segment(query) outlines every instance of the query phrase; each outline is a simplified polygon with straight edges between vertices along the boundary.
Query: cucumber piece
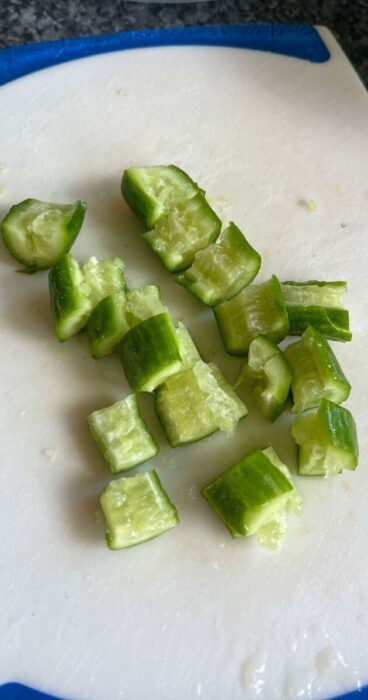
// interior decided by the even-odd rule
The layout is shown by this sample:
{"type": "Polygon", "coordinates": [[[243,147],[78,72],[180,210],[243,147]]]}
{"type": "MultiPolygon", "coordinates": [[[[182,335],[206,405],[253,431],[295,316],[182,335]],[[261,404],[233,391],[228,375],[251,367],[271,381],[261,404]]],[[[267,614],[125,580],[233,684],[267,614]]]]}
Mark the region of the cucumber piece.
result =
{"type": "Polygon", "coordinates": [[[131,328],[120,343],[120,355],[126,377],[133,390],[151,392],[164,382],[171,375],[181,370],[182,366],[178,340],[174,326],[168,313],[163,313],[152,317],[131,328]]]}
{"type": "Polygon", "coordinates": [[[349,311],[343,307],[342,297],[347,288],[346,282],[327,282],[309,281],[304,283],[292,282],[284,282],[281,287],[285,299],[289,317],[290,327],[289,333],[300,335],[305,331],[308,326],[312,326],[329,338],[342,341],[350,341],[352,337],[349,327],[349,311]]]}
{"type": "Polygon", "coordinates": [[[355,421],[349,410],[326,399],[321,399],[317,413],[296,418],[292,426],[291,433],[298,446],[298,473],[302,475],[317,475],[329,477],[338,474],[344,469],[355,470],[358,464],[359,451],[355,421]]]}
{"type": "Polygon", "coordinates": [[[292,381],[291,386],[294,404],[291,410],[295,413],[300,413],[318,406],[320,399],[326,398],[339,404],[346,400],[350,393],[351,387],[341,368],[337,359],[324,335],[312,327],[308,327],[300,340],[289,345],[284,352],[292,372],[292,381]]]}
{"type": "Polygon", "coordinates": [[[30,271],[47,269],[55,265],[65,253],[67,253],[73,244],[82,226],[87,205],[79,200],[70,205],[63,205],[44,202],[34,199],[27,199],[12,207],[1,223],[1,232],[4,244],[12,256],[30,271]]]}
{"type": "Polygon", "coordinates": [[[55,321],[55,325],[56,335],[59,341],[63,342],[76,333],[84,328],[91,311],[91,302],[88,295],[84,289],[84,276],[77,262],[70,253],[66,253],[53,268],[49,271],[49,286],[51,306],[55,321]]]}
{"type": "Polygon", "coordinates": [[[93,308],[104,298],[115,292],[125,292],[127,287],[124,275],[125,265],[123,259],[119,257],[102,259],[97,259],[96,257],[92,257],[87,260],[83,267],[84,285],[85,290],[89,297],[93,308]]]}
{"type": "Polygon", "coordinates": [[[247,409],[216,365],[197,361],[194,366],[172,376],[158,389],[155,395],[155,408],[168,440],[171,446],[175,447],[199,440],[220,429],[229,434],[233,433],[238,422],[241,418],[247,415],[247,409]]]}
{"type": "Polygon", "coordinates": [[[253,285],[245,288],[236,296],[231,299],[220,304],[214,308],[215,317],[227,352],[231,354],[240,355],[247,354],[251,341],[260,334],[265,335],[276,343],[280,342],[287,335],[289,326],[287,311],[280,284],[277,277],[273,275],[271,279],[262,285],[253,285]]]}
{"type": "Polygon", "coordinates": [[[208,306],[212,306],[224,301],[236,295],[255,278],[261,265],[261,257],[247,241],[237,226],[231,222],[221,235],[219,242],[210,245],[196,253],[192,266],[177,278],[177,282],[187,289],[208,306]]]}
{"type": "Polygon", "coordinates": [[[165,214],[158,219],[154,229],[144,234],[143,237],[160,258],[167,269],[173,272],[185,269],[193,262],[195,253],[217,239],[221,229],[221,222],[204,197],[202,193],[197,193],[194,197],[184,202],[177,203],[165,214]]]}
{"type": "Polygon", "coordinates": [[[125,399],[117,402],[106,408],[95,411],[86,418],[92,435],[102,453],[112,472],[116,474],[129,469],[154,457],[159,451],[158,445],[149,430],[139,410],[136,396],[132,394],[125,399]]]}
{"type": "Polygon", "coordinates": [[[174,527],[179,521],[177,511],[161,484],[157,472],[153,471],[143,472],[131,477],[123,477],[109,483],[102,495],[100,501],[107,525],[106,538],[108,546],[111,550],[117,550],[136,545],[156,537],[174,527]]]}
{"type": "Polygon", "coordinates": [[[301,499],[293,484],[288,470],[271,447],[262,451],[258,450],[249,455],[223,473],[201,491],[209,504],[220,517],[234,538],[256,534],[261,544],[274,548],[278,548],[286,528],[286,512],[291,511],[299,511],[301,504],[301,499]]]}
{"type": "Polygon", "coordinates": [[[126,316],[126,298],[124,292],[116,292],[101,300],[93,310],[89,318],[87,325],[87,330],[92,356],[95,360],[108,355],[113,352],[129,329],[126,316]]]}
{"type": "Polygon", "coordinates": [[[197,362],[201,360],[201,357],[196,346],[187,329],[183,323],[179,321],[176,331],[178,339],[179,346],[179,350],[182,362],[182,366],[186,369],[194,366],[197,362]]]}
{"type": "Polygon", "coordinates": [[[273,422],[283,411],[289,394],[291,381],[291,370],[283,354],[274,342],[264,336],[260,335],[252,341],[249,347],[248,360],[240,369],[235,385],[236,387],[245,382],[252,390],[257,407],[264,417],[273,422]]]}
{"type": "Polygon", "coordinates": [[[126,311],[127,321],[130,328],[135,326],[151,317],[168,311],[167,307],[162,304],[160,291],[159,287],[152,285],[148,285],[130,291],[127,293],[126,300],[126,311]]]}
{"type": "Polygon", "coordinates": [[[122,196],[133,211],[148,229],[154,227],[160,217],[170,208],[174,206],[179,202],[185,201],[195,195],[199,190],[198,186],[184,171],[173,165],[167,166],[158,166],[142,168],[132,167],[125,170],[123,174],[121,186],[122,196]]]}

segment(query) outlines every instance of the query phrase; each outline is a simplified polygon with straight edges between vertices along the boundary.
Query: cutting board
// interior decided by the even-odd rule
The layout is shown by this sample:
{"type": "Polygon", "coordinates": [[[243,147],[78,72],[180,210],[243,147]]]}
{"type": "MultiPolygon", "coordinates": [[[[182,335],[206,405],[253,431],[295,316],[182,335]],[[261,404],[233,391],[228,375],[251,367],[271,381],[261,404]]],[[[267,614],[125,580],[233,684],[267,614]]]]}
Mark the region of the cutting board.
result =
{"type": "Polygon", "coordinates": [[[1,175],[1,216],[14,203],[28,197],[65,203],[80,198],[88,202],[88,216],[72,252],[82,261],[90,256],[124,256],[129,286],[158,283],[175,320],[184,319],[205,359],[215,361],[233,382],[241,361],[225,354],[211,312],[175,282],[141,238],[143,228],[121,199],[119,188],[125,166],[176,163],[202,185],[223,221],[234,220],[262,255],[261,282],[275,273],[282,279],[347,279],[353,342],[332,345],[354,389],[347,404],[357,420],[361,454],[359,470],[331,480],[295,478],[305,503],[302,517],[290,517],[288,531],[279,553],[263,549],[252,538],[234,541],[199,493],[206,483],[253,449],[271,444],[294,472],[296,453],[289,434],[291,414],[284,414],[273,426],[262,419],[244,393],[249,412],[231,440],[219,433],[201,442],[174,450],[169,447],[154,414],[151,395],[142,395],[139,403],[160,445],[158,457],[141,468],[155,468],[180,513],[181,525],[158,539],[127,551],[109,552],[104,540],[104,526],[98,508],[99,494],[109,480],[108,470],[88,433],[86,415],[125,396],[130,392],[117,356],[92,361],[84,334],[62,345],[55,339],[49,305],[46,274],[21,275],[3,247],[0,251],[1,393],[0,683],[18,682],[68,700],[253,700],[285,700],[330,698],[368,683],[367,451],[368,181],[368,102],[365,90],[329,30],[294,28],[239,28],[150,33],[55,44],[0,53],[4,84],[0,89],[1,175]]]}

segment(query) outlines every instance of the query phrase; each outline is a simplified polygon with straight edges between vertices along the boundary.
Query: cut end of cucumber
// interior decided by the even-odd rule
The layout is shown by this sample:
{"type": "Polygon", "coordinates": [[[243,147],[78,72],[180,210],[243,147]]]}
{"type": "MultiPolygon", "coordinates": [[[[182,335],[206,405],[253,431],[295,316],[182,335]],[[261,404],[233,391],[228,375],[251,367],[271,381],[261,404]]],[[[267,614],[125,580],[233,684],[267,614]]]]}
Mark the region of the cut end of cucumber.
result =
{"type": "Polygon", "coordinates": [[[159,451],[158,445],[149,430],[139,410],[136,395],[130,395],[125,399],[115,403],[109,407],[93,412],[87,419],[92,434],[112,472],[117,473],[124,471],[142,463],[154,457],[159,451]]]}
{"type": "Polygon", "coordinates": [[[203,490],[203,494],[211,506],[224,522],[233,537],[257,535],[260,542],[266,546],[278,548],[285,530],[285,513],[291,509],[300,509],[301,499],[292,483],[290,474],[286,466],[281,461],[271,447],[262,451],[258,450],[245,458],[218,477],[203,490]]]}
{"type": "Polygon", "coordinates": [[[174,527],[179,521],[177,511],[163,488],[155,471],[150,471],[137,474],[132,477],[123,477],[110,483],[101,496],[100,502],[106,521],[107,528],[106,537],[107,543],[110,549],[117,550],[136,545],[156,537],[174,527]]]}
{"type": "Polygon", "coordinates": [[[129,326],[131,328],[152,317],[168,311],[167,307],[162,304],[160,289],[155,285],[148,285],[129,291],[126,296],[126,315],[129,326]]]}
{"type": "Polygon", "coordinates": [[[190,334],[185,325],[181,322],[179,322],[176,331],[178,339],[180,356],[181,356],[182,364],[183,368],[186,369],[193,367],[196,363],[196,362],[201,361],[201,357],[195,344],[190,334]]]}
{"type": "Polygon", "coordinates": [[[92,256],[83,266],[83,288],[90,300],[92,309],[104,298],[116,292],[125,292],[127,287],[124,275],[125,265],[123,259],[119,257],[102,259],[98,259],[92,256]]]}

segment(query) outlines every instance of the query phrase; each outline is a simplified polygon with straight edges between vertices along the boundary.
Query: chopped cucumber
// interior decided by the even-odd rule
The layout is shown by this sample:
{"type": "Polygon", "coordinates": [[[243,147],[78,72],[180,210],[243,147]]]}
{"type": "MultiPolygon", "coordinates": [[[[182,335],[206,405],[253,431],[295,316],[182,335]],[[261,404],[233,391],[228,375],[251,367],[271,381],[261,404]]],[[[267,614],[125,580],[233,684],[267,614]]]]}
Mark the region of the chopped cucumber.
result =
{"type": "Polygon", "coordinates": [[[131,477],[123,477],[111,482],[102,494],[100,501],[107,525],[106,539],[110,550],[117,550],[139,544],[155,537],[174,527],[179,521],[177,511],[161,484],[156,472],[152,471],[143,472],[131,477]]]}
{"type": "Polygon", "coordinates": [[[120,343],[120,355],[126,377],[133,390],[151,392],[164,382],[168,377],[182,369],[182,365],[178,338],[174,326],[168,313],[163,313],[152,317],[131,328],[120,343]]]}
{"type": "Polygon", "coordinates": [[[220,304],[213,309],[226,350],[229,354],[241,355],[247,354],[251,341],[261,333],[277,343],[287,336],[289,325],[287,312],[279,281],[275,275],[269,281],[261,285],[253,285],[245,288],[236,296],[231,299],[220,304]]]}
{"type": "Polygon", "coordinates": [[[324,335],[312,327],[308,327],[300,340],[289,345],[284,352],[292,372],[292,382],[291,386],[294,404],[292,408],[292,412],[299,413],[317,407],[321,398],[326,398],[339,404],[348,398],[351,387],[341,368],[337,359],[324,335]]]}
{"type": "Polygon", "coordinates": [[[217,239],[221,229],[221,222],[204,197],[200,192],[187,201],[177,203],[171,207],[166,214],[159,218],[154,229],[144,234],[143,237],[161,259],[167,269],[171,271],[179,271],[185,269],[193,262],[195,253],[217,239]]]}
{"type": "Polygon", "coordinates": [[[147,285],[130,291],[127,293],[126,300],[126,311],[127,321],[130,328],[135,326],[151,317],[168,311],[167,307],[162,304],[160,291],[159,287],[152,285],[147,285]]]}
{"type": "Polygon", "coordinates": [[[358,466],[358,443],[355,422],[349,410],[326,399],[321,399],[317,413],[296,418],[292,427],[291,434],[298,446],[298,472],[302,475],[313,475],[332,476],[338,474],[344,469],[353,470],[358,466]]]}
{"type": "Polygon", "coordinates": [[[49,286],[51,305],[55,320],[55,325],[56,335],[59,341],[63,342],[76,333],[84,328],[91,311],[92,306],[88,295],[84,289],[84,276],[77,262],[70,253],[66,253],[49,272],[49,286]]]}
{"type": "Polygon", "coordinates": [[[85,290],[89,297],[93,308],[103,299],[107,296],[115,292],[125,292],[127,287],[124,275],[125,265],[123,259],[119,257],[103,259],[100,260],[95,257],[91,257],[83,266],[83,270],[85,290]]]}
{"type": "Polygon", "coordinates": [[[291,381],[291,370],[283,354],[274,342],[264,336],[260,335],[252,341],[249,347],[248,361],[241,368],[235,386],[239,386],[244,381],[251,387],[258,408],[264,417],[273,422],[282,412],[289,394],[291,381]]]}
{"type": "Polygon", "coordinates": [[[99,304],[94,308],[89,318],[87,325],[87,330],[92,356],[95,360],[108,355],[113,352],[129,329],[126,316],[126,298],[124,292],[116,292],[101,300],[99,304]]]}
{"type": "Polygon", "coordinates": [[[170,377],[156,392],[155,401],[156,410],[169,442],[174,447],[199,440],[220,429],[232,435],[239,420],[247,414],[247,409],[215,364],[207,364],[199,360],[193,367],[184,370],[170,377]]]}
{"type": "Polygon", "coordinates": [[[124,170],[121,186],[122,196],[133,211],[148,229],[154,227],[160,217],[170,208],[194,196],[199,190],[198,186],[184,171],[173,165],[141,168],[133,167],[124,170]]]}
{"type": "Polygon", "coordinates": [[[343,341],[350,341],[352,337],[349,327],[349,311],[343,307],[342,297],[347,287],[346,282],[327,282],[309,281],[304,283],[290,282],[282,283],[282,291],[285,299],[289,317],[291,334],[302,334],[309,325],[315,328],[331,339],[343,341]]]}
{"type": "Polygon", "coordinates": [[[152,458],[158,453],[159,449],[157,444],[150,432],[139,410],[136,396],[132,394],[125,399],[115,403],[109,407],[95,411],[87,418],[91,433],[113,473],[120,473],[152,458]]]}
{"type": "Polygon", "coordinates": [[[223,232],[219,241],[196,253],[191,267],[178,277],[177,282],[186,288],[207,305],[212,306],[224,301],[236,295],[255,278],[261,265],[261,257],[247,241],[237,226],[232,222],[223,232]]]}
{"type": "Polygon", "coordinates": [[[186,369],[192,367],[196,362],[202,360],[196,346],[187,329],[185,325],[181,322],[179,322],[176,331],[178,339],[179,345],[179,349],[183,367],[186,369]]]}
{"type": "Polygon", "coordinates": [[[211,506],[223,521],[233,537],[248,536],[256,534],[262,544],[275,548],[280,545],[280,540],[285,530],[285,520],[286,512],[291,510],[299,511],[301,503],[301,499],[292,482],[290,474],[286,466],[280,460],[272,447],[265,450],[257,450],[223,473],[205,488],[202,493],[211,506]]]}
{"type": "Polygon", "coordinates": [[[64,254],[68,252],[75,240],[82,226],[87,205],[79,200],[70,205],[64,205],[48,203],[33,199],[28,199],[12,207],[1,223],[1,232],[4,244],[13,257],[31,271],[47,269],[56,264],[64,254]]]}

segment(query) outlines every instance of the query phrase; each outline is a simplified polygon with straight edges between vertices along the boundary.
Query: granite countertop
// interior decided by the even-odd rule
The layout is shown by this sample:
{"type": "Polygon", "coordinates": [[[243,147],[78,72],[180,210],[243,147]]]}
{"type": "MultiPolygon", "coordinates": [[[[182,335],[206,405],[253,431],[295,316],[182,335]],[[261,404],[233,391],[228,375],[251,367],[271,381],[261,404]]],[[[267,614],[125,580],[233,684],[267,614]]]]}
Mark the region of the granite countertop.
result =
{"type": "Polygon", "coordinates": [[[9,0],[0,6],[0,47],[16,44],[50,40],[91,34],[108,33],[132,29],[181,26],[200,24],[252,22],[284,22],[323,25],[331,29],[364,82],[368,86],[368,0],[308,0],[302,4],[299,0],[268,0],[266,9],[258,0],[207,0],[203,2],[167,4],[163,3],[127,2],[120,0],[48,0],[9,0]]]}

